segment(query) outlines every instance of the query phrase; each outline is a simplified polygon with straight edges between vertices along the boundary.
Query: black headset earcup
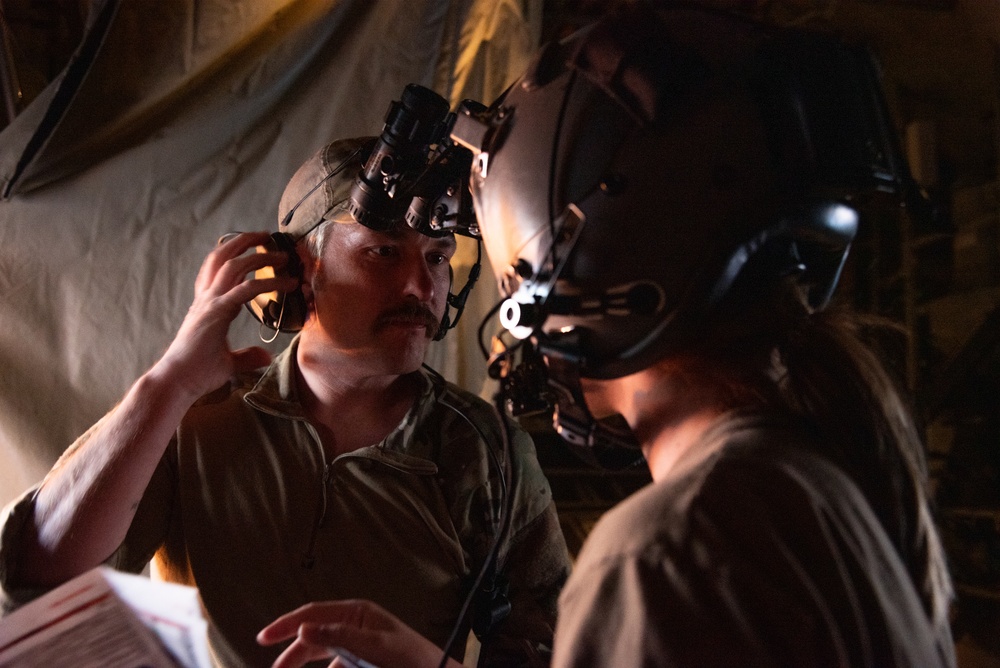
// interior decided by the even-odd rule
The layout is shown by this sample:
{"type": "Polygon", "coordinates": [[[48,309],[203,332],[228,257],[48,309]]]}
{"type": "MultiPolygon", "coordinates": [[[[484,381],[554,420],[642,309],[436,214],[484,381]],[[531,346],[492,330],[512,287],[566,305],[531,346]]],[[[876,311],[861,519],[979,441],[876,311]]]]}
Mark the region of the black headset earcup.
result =
{"type": "Polygon", "coordinates": [[[299,331],[305,323],[307,308],[304,296],[301,290],[288,293],[270,293],[258,296],[246,303],[247,309],[253,314],[256,319],[269,328],[278,331],[292,333],[299,331]],[[271,299],[271,294],[277,297],[271,299]]]}
{"type": "Polygon", "coordinates": [[[807,205],[770,228],[762,231],[736,249],[729,259],[705,302],[705,308],[717,304],[738,282],[744,290],[749,286],[765,284],[778,277],[794,275],[799,285],[805,289],[811,308],[820,309],[827,305],[838,282],[849,251],[858,229],[859,217],[858,211],[846,204],[830,200],[820,200],[807,205]]]}
{"type": "MultiPolygon", "coordinates": [[[[307,304],[301,288],[289,293],[269,292],[258,295],[246,303],[247,308],[257,320],[269,328],[280,332],[298,332],[303,326],[307,316],[307,304]]],[[[280,251],[287,253],[289,260],[285,267],[277,270],[269,266],[254,273],[256,278],[264,278],[290,276],[302,280],[302,269],[295,246],[295,241],[290,235],[278,232],[271,235],[271,240],[267,245],[257,247],[257,252],[280,251]]]]}

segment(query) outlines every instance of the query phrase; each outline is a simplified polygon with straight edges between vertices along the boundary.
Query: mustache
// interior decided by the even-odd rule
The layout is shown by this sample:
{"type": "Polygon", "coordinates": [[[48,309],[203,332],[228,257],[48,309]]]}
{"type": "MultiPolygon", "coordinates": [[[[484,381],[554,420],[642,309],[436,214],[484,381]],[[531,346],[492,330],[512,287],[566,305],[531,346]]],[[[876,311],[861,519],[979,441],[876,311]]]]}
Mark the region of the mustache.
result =
{"type": "Polygon", "coordinates": [[[390,309],[379,315],[375,323],[375,328],[380,329],[399,322],[424,324],[429,336],[433,336],[437,333],[441,323],[441,319],[435,316],[429,308],[421,304],[407,304],[402,306],[390,309]]]}

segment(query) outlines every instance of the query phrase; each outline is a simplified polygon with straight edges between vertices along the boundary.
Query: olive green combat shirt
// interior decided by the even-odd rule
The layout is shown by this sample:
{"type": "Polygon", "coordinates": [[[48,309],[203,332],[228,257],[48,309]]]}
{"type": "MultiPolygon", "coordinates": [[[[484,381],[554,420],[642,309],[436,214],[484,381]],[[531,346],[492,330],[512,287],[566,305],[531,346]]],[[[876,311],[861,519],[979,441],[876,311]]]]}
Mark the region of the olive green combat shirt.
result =
{"type": "MultiPolygon", "coordinates": [[[[211,648],[218,663],[225,666],[267,666],[283,648],[263,648],[254,641],[257,632],[277,617],[311,601],[358,598],[374,600],[440,646],[448,640],[464,600],[495,538],[504,497],[502,440],[497,414],[489,404],[425,369],[418,372],[424,386],[421,395],[399,425],[383,441],[326,461],[321,442],[296,396],[295,341],[264,371],[205,397],[188,412],[150,482],[125,541],[106,563],[122,570],[138,572],[151,560],[160,578],[198,587],[209,620],[211,648]]],[[[552,501],[551,489],[539,466],[530,436],[511,424],[511,475],[504,476],[513,509],[500,557],[512,607],[510,614],[483,643],[480,665],[536,665],[545,661],[552,639],[558,593],[569,572],[569,557],[552,501]]],[[[7,506],[0,542],[0,580],[9,605],[41,593],[17,589],[16,534],[32,514],[33,489],[7,506]]],[[[469,623],[464,624],[453,655],[462,656],[469,623]]]]}

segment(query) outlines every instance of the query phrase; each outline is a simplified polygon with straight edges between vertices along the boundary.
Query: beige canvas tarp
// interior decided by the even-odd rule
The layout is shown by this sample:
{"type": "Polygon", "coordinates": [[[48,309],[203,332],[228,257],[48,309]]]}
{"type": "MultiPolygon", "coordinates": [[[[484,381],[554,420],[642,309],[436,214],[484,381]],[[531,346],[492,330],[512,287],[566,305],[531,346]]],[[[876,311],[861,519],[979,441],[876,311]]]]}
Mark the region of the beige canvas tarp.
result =
{"type": "MultiPolygon", "coordinates": [[[[389,104],[409,82],[428,86],[456,104],[464,97],[489,102],[525,68],[537,45],[541,19],[541,0],[96,0],[92,6],[87,34],[67,69],[0,134],[0,410],[0,503],[36,482],[71,441],[109,408],[169,344],[187,309],[199,263],[223,233],[234,230],[276,230],[276,204],[286,181],[304,159],[332,138],[379,133],[389,104]]],[[[474,392],[487,392],[475,329],[497,296],[487,267],[459,327],[433,349],[428,362],[474,392]]],[[[258,324],[243,313],[230,330],[235,347],[258,343],[258,324]]],[[[463,241],[455,270],[460,281],[475,256],[475,244],[463,241]]],[[[277,350],[288,341],[283,336],[270,347],[277,350]]]]}

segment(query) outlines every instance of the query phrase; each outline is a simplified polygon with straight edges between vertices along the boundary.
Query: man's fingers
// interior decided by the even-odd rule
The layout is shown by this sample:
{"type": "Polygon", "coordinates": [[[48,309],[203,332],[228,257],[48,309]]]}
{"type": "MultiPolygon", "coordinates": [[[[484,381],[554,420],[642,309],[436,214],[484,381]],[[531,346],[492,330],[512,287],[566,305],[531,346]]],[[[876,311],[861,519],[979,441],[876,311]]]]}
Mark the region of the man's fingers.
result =
{"type": "Polygon", "coordinates": [[[313,623],[307,622],[299,626],[298,633],[299,639],[308,644],[315,646],[333,648],[342,645],[354,647],[358,646],[359,641],[366,643],[370,641],[371,634],[355,627],[339,623],[313,623]]]}
{"type": "Polygon", "coordinates": [[[332,652],[328,648],[324,647],[311,645],[300,640],[296,640],[282,652],[272,665],[272,668],[299,668],[310,662],[325,658],[329,658],[333,656],[332,652]]]}
{"type": "Polygon", "coordinates": [[[289,259],[287,253],[267,251],[251,253],[230,259],[220,267],[210,281],[210,285],[215,287],[216,292],[225,292],[229,287],[245,280],[247,275],[270,266],[274,273],[288,265],[289,259]]]}
{"type": "Polygon", "coordinates": [[[234,303],[238,304],[248,301],[258,295],[273,291],[282,292],[290,292],[296,290],[300,284],[299,280],[292,277],[277,277],[262,279],[250,279],[230,289],[226,297],[234,303]]]}
{"type": "Polygon", "coordinates": [[[312,602],[277,619],[258,634],[258,643],[270,645],[292,638],[296,638],[274,664],[274,668],[298,668],[307,662],[318,658],[333,657],[335,649],[342,648],[377,666],[415,668],[435,668],[441,659],[441,649],[376,604],[361,600],[312,602]]]}
{"type": "Polygon", "coordinates": [[[279,617],[257,633],[257,643],[265,646],[275,644],[296,636],[302,620],[304,609],[316,604],[309,604],[309,606],[303,606],[279,617]]]}
{"type": "Polygon", "coordinates": [[[281,655],[272,668],[298,668],[309,661],[337,656],[337,650],[348,649],[352,655],[359,657],[379,657],[387,655],[386,639],[383,632],[365,630],[349,624],[337,623],[307,623],[299,626],[296,640],[281,655]]]}
{"type": "Polygon", "coordinates": [[[266,260],[251,260],[249,267],[241,273],[237,270],[226,270],[227,265],[235,260],[241,260],[241,264],[247,264],[247,260],[240,258],[252,258],[256,255],[271,255],[273,261],[269,263],[282,267],[288,261],[284,253],[258,253],[246,254],[249,250],[262,246],[273,249],[269,234],[265,232],[252,232],[224,236],[217,247],[205,258],[196,280],[196,289],[205,290],[214,283],[220,274],[229,275],[229,281],[269,264],[266,260]],[[256,266],[252,266],[256,262],[264,262],[256,266]]]}
{"type": "Polygon", "coordinates": [[[295,638],[294,642],[285,649],[274,663],[272,668],[297,668],[311,661],[335,656],[334,649],[345,646],[362,656],[373,650],[373,646],[377,645],[378,632],[372,633],[347,624],[329,622],[323,623],[301,621],[303,617],[311,617],[315,611],[305,612],[300,609],[277,620],[260,632],[257,637],[258,643],[265,645],[272,645],[291,638],[295,638]]]}
{"type": "Polygon", "coordinates": [[[353,614],[351,610],[354,606],[354,602],[336,601],[329,602],[313,602],[302,606],[278,618],[258,633],[257,639],[260,644],[269,645],[274,644],[295,636],[299,633],[300,626],[307,622],[333,623],[346,620],[353,614]]]}
{"type": "Polygon", "coordinates": [[[262,245],[266,245],[270,240],[271,235],[267,232],[243,232],[245,233],[228,234],[219,239],[219,243],[212,253],[212,256],[218,259],[220,264],[227,260],[241,255],[251,248],[262,245]]]}

